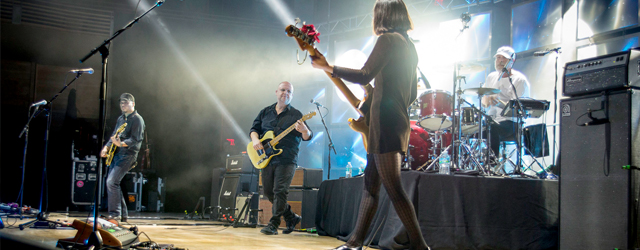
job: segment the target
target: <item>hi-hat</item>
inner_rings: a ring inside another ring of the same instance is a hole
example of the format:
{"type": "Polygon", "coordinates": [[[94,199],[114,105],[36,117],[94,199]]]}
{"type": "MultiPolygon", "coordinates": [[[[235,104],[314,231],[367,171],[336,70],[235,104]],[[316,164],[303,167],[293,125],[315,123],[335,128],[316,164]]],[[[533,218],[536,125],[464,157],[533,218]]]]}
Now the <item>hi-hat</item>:
{"type": "Polygon", "coordinates": [[[461,63],[457,65],[459,70],[458,73],[460,75],[467,75],[477,73],[485,70],[487,68],[481,64],[477,63],[461,63]]]}
{"type": "Polygon", "coordinates": [[[498,94],[502,91],[500,89],[490,88],[469,88],[464,90],[464,94],[484,95],[498,94]]]}

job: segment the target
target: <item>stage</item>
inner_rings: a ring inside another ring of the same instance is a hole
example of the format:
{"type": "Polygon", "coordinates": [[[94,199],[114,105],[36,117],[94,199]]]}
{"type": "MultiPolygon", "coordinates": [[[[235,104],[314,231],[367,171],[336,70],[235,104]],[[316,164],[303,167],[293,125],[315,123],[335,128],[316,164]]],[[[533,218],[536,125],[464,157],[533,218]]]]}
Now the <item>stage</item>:
{"type": "MultiPolygon", "coordinates": [[[[262,227],[252,228],[232,228],[221,222],[205,220],[183,220],[184,214],[170,213],[138,213],[130,212],[128,223],[122,223],[126,226],[136,225],[143,234],[139,235],[139,241],[151,240],[161,244],[173,244],[175,248],[194,250],[203,250],[216,249],[225,250],[254,249],[258,250],[307,249],[323,250],[333,248],[342,244],[342,242],[333,237],[320,237],[315,233],[311,233],[295,231],[289,235],[282,234],[282,230],[276,235],[271,236],[260,233],[262,227]]],[[[26,240],[30,244],[36,244],[48,247],[44,249],[53,249],[58,239],[73,237],[77,230],[70,227],[54,229],[41,229],[29,228],[22,231],[17,228],[18,224],[30,221],[30,219],[18,220],[11,218],[7,221],[5,216],[2,217],[6,227],[0,230],[3,239],[0,245],[0,249],[28,249],[24,247],[11,248],[5,237],[17,237],[22,240],[26,240]],[[12,228],[8,226],[14,224],[12,228]]],[[[75,219],[83,220],[87,218],[87,213],[73,212],[68,216],[63,213],[51,213],[51,219],[71,222],[75,219]]]]}
{"type": "MultiPolygon", "coordinates": [[[[559,203],[557,181],[532,179],[434,174],[412,171],[402,172],[403,185],[416,210],[421,229],[426,241],[432,249],[556,249],[558,245],[559,203]]],[[[316,216],[316,224],[319,235],[333,236],[346,241],[355,226],[363,185],[363,177],[323,181],[319,192],[316,216]]],[[[402,249],[408,242],[404,228],[389,200],[385,190],[381,189],[379,207],[364,242],[385,249],[402,249]]]]}

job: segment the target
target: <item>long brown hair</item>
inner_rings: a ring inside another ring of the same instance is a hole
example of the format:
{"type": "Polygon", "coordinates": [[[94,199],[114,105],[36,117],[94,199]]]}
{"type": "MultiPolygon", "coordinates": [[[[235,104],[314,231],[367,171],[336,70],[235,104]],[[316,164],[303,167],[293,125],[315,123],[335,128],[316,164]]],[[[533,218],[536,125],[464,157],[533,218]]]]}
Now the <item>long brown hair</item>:
{"type": "Polygon", "coordinates": [[[395,32],[405,33],[408,31],[413,29],[413,25],[405,4],[402,0],[378,0],[374,7],[373,26],[373,30],[376,35],[380,35],[384,33],[396,31],[395,32]]]}

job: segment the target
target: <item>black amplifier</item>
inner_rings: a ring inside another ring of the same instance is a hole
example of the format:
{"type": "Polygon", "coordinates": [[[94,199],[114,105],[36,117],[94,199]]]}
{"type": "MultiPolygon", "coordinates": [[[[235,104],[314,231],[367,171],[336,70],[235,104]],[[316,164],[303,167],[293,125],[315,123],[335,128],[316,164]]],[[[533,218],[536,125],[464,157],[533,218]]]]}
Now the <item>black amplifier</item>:
{"type": "Polygon", "coordinates": [[[640,87],[640,52],[637,47],[630,50],[568,63],[566,64],[563,82],[563,96],[575,96],[600,92],[604,90],[625,88],[630,87],[640,87]]]}
{"type": "MultiPolygon", "coordinates": [[[[226,173],[229,174],[250,173],[254,173],[254,169],[253,165],[248,155],[246,154],[242,154],[240,155],[228,156],[226,160],[226,173]]],[[[258,170],[255,171],[257,175],[258,171],[258,170]]]]}

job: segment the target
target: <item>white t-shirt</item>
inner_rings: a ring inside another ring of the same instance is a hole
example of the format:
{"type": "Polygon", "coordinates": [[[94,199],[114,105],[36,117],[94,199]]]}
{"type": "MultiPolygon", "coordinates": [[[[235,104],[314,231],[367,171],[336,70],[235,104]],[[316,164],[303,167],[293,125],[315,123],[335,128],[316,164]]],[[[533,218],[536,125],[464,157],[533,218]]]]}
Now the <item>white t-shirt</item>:
{"type": "MultiPolygon", "coordinates": [[[[487,76],[486,80],[485,87],[499,89],[501,92],[495,95],[498,99],[507,104],[510,100],[515,99],[515,94],[508,78],[497,78],[501,76],[500,72],[494,71],[487,76]]],[[[517,95],[519,98],[530,97],[530,85],[525,75],[518,71],[512,69],[511,79],[517,91],[517,95]]],[[[500,115],[505,106],[500,103],[490,107],[487,113],[490,116],[497,122],[499,122],[507,120],[516,121],[516,117],[505,117],[500,115]]]]}

